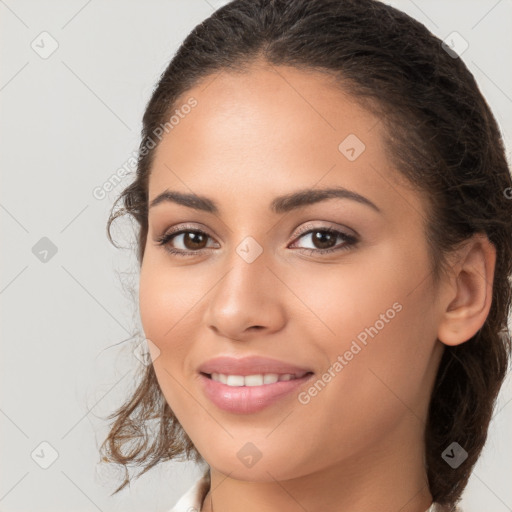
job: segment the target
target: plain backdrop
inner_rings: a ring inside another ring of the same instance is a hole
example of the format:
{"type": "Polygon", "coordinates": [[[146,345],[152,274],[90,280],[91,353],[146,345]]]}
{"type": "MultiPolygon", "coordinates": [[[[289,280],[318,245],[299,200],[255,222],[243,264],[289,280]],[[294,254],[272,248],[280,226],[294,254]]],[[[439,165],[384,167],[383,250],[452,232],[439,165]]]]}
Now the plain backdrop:
{"type": "MultiPolygon", "coordinates": [[[[62,0],[58,1],[0,0],[0,168],[1,172],[0,205],[2,261],[0,281],[1,318],[0,417],[1,437],[0,510],[4,512],[117,511],[167,511],[201,473],[191,462],[164,463],[149,472],[115,497],[109,496],[119,482],[120,473],[99,464],[98,447],[107,432],[104,417],[126,398],[134,383],[134,371],[141,362],[133,353],[134,343],[123,342],[137,326],[137,264],[129,240],[133,233],[129,222],[121,222],[113,232],[125,249],[115,249],[107,240],[105,226],[111,204],[131,179],[130,175],[101,200],[92,194],[125,164],[138,146],[143,111],[158,77],[190,30],[224,3],[211,0],[62,0]]],[[[512,125],[512,2],[508,0],[397,0],[389,3],[418,19],[442,40],[456,30],[470,45],[461,56],[473,74],[500,124],[510,160],[512,125]]],[[[504,512],[512,510],[511,462],[512,448],[512,389],[509,378],[501,393],[487,444],[461,501],[465,512],[504,512]]]]}

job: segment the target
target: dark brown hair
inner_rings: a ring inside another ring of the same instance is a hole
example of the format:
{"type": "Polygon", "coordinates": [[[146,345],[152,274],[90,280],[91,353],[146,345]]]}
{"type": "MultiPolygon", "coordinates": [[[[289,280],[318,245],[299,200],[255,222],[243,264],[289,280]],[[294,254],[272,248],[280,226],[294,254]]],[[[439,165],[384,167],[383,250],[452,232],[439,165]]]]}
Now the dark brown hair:
{"type": "MultiPolygon", "coordinates": [[[[375,0],[234,0],[212,14],[188,35],[161,76],[144,113],[142,134],[136,177],[114,204],[107,226],[108,237],[113,220],[127,213],[136,220],[138,229],[138,262],[142,262],[148,227],[148,183],[157,136],[188,90],[219,72],[247,72],[255,61],[323,72],[375,114],[384,124],[390,160],[408,183],[423,193],[430,204],[424,230],[429,245],[433,283],[437,283],[448,267],[448,256],[474,233],[485,233],[497,250],[491,309],[483,326],[470,340],[457,346],[445,346],[432,394],[425,433],[426,459],[429,485],[434,501],[450,509],[459,500],[485,442],[496,398],[508,368],[512,340],[506,323],[511,310],[512,240],[512,181],[497,123],[471,74],[461,59],[447,53],[439,40],[420,23],[400,11],[375,0]],[[469,457],[454,470],[440,456],[454,440],[465,449],[469,457]]],[[[132,397],[108,419],[116,418],[101,448],[104,460],[124,465],[126,477],[117,492],[130,482],[126,467],[131,463],[145,466],[139,476],[159,462],[181,457],[204,461],[163,398],[152,365],[148,365],[132,397]],[[149,419],[158,421],[156,435],[148,432],[149,419]],[[130,443],[131,449],[125,453],[121,450],[130,443]]]]}

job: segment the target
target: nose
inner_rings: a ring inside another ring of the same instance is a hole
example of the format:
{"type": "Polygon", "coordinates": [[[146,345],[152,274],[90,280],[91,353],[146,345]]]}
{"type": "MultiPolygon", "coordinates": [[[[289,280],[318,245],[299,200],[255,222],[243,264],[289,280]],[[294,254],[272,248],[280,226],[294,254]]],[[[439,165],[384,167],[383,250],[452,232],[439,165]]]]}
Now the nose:
{"type": "Polygon", "coordinates": [[[279,331],[285,324],[285,309],[282,301],[284,289],[282,282],[276,277],[276,269],[271,270],[268,265],[269,261],[264,252],[252,262],[248,262],[235,253],[227,265],[227,270],[224,275],[208,295],[209,301],[205,314],[206,325],[218,335],[237,341],[242,341],[279,331]]]}

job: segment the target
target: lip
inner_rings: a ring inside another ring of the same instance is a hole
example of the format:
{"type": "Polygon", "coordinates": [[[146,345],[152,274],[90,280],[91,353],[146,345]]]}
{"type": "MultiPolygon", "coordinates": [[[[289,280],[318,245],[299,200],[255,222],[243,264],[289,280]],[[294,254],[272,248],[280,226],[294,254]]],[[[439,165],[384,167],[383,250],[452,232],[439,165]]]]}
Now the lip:
{"type": "Polygon", "coordinates": [[[202,363],[198,368],[198,372],[210,374],[215,373],[219,373],[244,376],[265,373],[275,373],[280,375],[289,373],[299,376],[308,372],[312,372],[312,368],[301,367],[280,360],[259,356],[248,356],[240,358],[236,358],[231,356],[219,356],[202,363]]]}
{"type": "Polygon", "coordinates": [[[219,408],[225,411],[238,414],[250,414],[258,412],[271,405],[288,395],[302,386],[315,375],[311,372],[302,377],[287,381],[279,381],[275,383],[256,386],[230,386],[214,380],[201,373],[200,380],[203,391],[208,398],[219,408]]]}
{"type": "Polygon", "coordinates": [[[278,360],[259,356],[253,356],[238,358],[227,356],[219,356],[205,362],[198,367],[200,382],[204,393],[214,405],[225,411],[238,414],[250,414],[258,412],[282,399],[302,386],[314,376],[314,372],[309,368],[299,366],[278,360]],[[287,374],[297,375],[295,379],[256,386],[230,386],[213,380],[206,374],[221,373],[231,375],[239,375],[243,376],[266,373],[272,373],[280,375],[287,374]]]}

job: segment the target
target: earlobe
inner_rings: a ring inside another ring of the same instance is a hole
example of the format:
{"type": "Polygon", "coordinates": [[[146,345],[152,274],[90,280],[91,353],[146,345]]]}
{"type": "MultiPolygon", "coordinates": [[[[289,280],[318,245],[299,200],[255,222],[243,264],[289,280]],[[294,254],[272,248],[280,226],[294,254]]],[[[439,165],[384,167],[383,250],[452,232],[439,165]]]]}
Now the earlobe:
{"type": "Polygon", "coordinates": [[[455,296],[451,295],[443,306],[442,317],[438,329],[438,338],[442,343],[452,346],[458,345],[472,338],[484,324],[489,312],[492,301],[493,282],[496,259],[496,249],[485,234],[477,233],[463,247],[460,251],[453,268],[453,274],[449,277],[452,281],[449,285],[452,291],[455,290],[455,296]]]}

